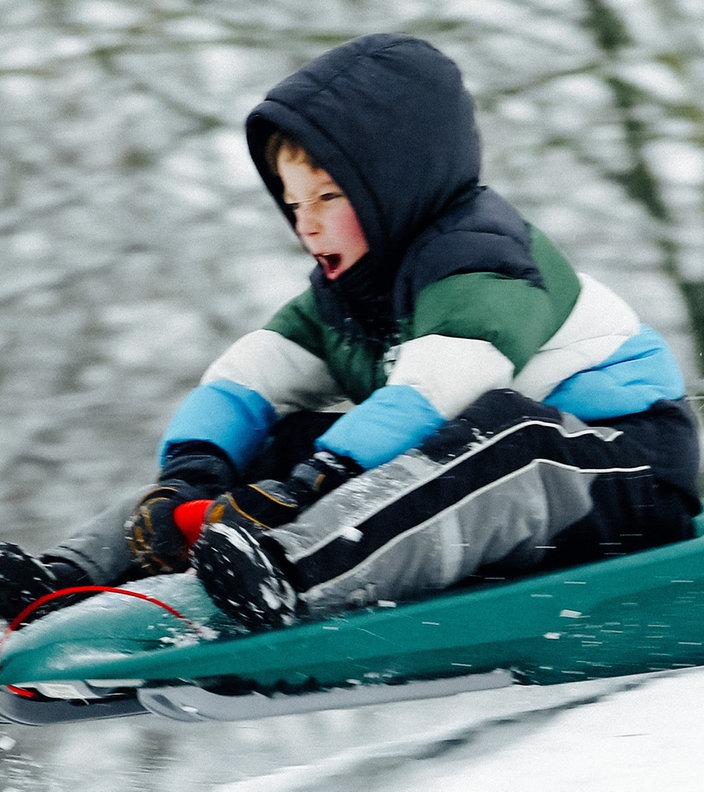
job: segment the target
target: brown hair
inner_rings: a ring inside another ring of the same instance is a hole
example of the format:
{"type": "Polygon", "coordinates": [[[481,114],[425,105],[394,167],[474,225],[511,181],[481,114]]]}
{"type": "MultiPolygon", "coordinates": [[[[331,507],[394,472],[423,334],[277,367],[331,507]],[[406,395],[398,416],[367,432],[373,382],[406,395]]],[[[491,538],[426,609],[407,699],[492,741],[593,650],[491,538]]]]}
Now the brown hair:
{"type": "Polygon", "coordinates": [[[265,151],[265,160],[268,166],[273,173],[278,175],[278,158],[281,153],[285,152],[291,160],[302,160],[315,169],[320,169],[320,165],[315,160],[295,137],[282,130],[276,130],[269,138],[266,144],[265,151]]]}

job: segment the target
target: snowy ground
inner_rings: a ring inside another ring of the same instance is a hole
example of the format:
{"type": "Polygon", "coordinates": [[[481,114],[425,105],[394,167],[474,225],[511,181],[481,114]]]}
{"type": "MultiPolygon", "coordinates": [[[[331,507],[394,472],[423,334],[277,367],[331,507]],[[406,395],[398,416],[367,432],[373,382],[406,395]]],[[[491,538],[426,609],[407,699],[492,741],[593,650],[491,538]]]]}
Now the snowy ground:
{"type": "Polygon", "coordinates": [[[661,792],[675,788],[680,792],[702,791],[701,735],[703,724],[704,671],[695,669],[655,675],[576,683],[550,687],[514,687],[463,694],[451,698],[230,724],[182,725],[149,717],[94,724],[90,740],[84,727],[66,726],[56,729],[0,729],[0,792],[32,791],[61,792],[144,792],[148,790],[235,792],[425,792],[432,787],[446,792],[512,792],[518,787],[524,792],[661,792]],[[37,766],[30,744],[43,745],[44,767],[37,766]],[[150,741],[163,749],[158,761],[147,751],[150,741]]]}
{"type": "Polygon", "coordinates": [[[389,706],[384,714],[386,730],[369,744],[352,748],[341,745],[340,750],[314,763],[288,767],[254,779],[215,787],[220,792],[355,792],[363,789],[378,792],[425,792],[433,788],[447,792],[468,792],[475,789],[490,792],[560,792],[564,790],[598,792],[660,792],[677,789],[681,792],[699,792],[702,788],[701,731],[704,721],[701,701],[704,696],[704,671],[697,671],[596,683],[576,683],[555,688],[506,689],[465,694],[448,701],[389,706]]]}

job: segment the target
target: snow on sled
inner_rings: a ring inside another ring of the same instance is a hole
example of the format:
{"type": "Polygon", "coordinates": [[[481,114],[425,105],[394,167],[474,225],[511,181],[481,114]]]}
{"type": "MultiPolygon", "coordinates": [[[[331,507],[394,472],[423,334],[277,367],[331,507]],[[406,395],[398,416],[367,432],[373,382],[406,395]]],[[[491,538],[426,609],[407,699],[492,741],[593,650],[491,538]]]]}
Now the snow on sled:
{"type": "Polygon", "coordinates": [[[0,651],[0,720],[29,724],[45,724],[150,712],[182,721],[250,719],[263,716],[430,697],[513,683],[551,684],[704,665],[704,515],[696,518],[698,537],[684,542],[556,572],[449,592],[422,601],[346,612],[329,618],[256,634],[247,634],[213,605],[196,578],[188,573],[151,578],[125,587],[133,594],[102,593],[45,616],[6,636],[0,651]]]}

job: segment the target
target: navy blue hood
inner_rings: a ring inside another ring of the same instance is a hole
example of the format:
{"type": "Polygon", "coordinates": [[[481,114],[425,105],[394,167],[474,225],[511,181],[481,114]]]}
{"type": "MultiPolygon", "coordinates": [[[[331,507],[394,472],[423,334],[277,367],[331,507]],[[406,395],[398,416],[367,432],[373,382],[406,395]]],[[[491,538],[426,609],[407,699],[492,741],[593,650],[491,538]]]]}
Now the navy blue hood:
{"type": "Polygon", "coordinates": [[[282,181],[270,171],[265,159],[266,142],[273,131],[279,128],[291,133],[344,190],[355,209],[369,245],[368,266],[384,269],[391,281],[409,244],[454,202],[472,194],[479,180],[480,146],[471,97],[463,85],[456,64],[424,40],[393,34],[375,34],[358,38],[328,52],[276,85],[250,114],[245,125],[252,158],[270,193],[293,226],[294,218],[282,201],[282,181]]]}

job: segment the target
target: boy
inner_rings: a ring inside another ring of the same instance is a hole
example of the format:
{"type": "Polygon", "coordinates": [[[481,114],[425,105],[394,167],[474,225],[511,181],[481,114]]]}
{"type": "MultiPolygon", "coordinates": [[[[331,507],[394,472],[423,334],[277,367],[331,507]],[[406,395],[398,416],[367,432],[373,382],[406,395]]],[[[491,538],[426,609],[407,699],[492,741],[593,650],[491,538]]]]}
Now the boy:
{"type": "Polygon", "coordinates": [[[699,503],[696,484],[699,450],[681,376],[666,344],[613,293],[587,276],[579,276],[546,237],[497,194],[479,184],[480,149],[472,105],[455,64],[425,42],[410,37],[381,34],[360,38],[327,53],[274,88],[246,120],[250,153],[269,191],[316,263],[308,290],[278,311],[266,327],[242,337],[213,364],[177,412],[163,438],[161,476],[135,507],[129,499],[38,560],[9,544],[0,549],[0,612],[9,617],[33,597],[69,582],[112,583],[138,575],[185,570],[191,562],[216,604],[252,629],[282,626],[302,614],[429,594],[491,569],[507,575],[594,559],[688,538],[699,503]],[[192,550],[176,526],[179,505],[200,498],[215,498],[192,550]],[[355,405],[342,415],[322,411],[345,397],[355,405]]]}

